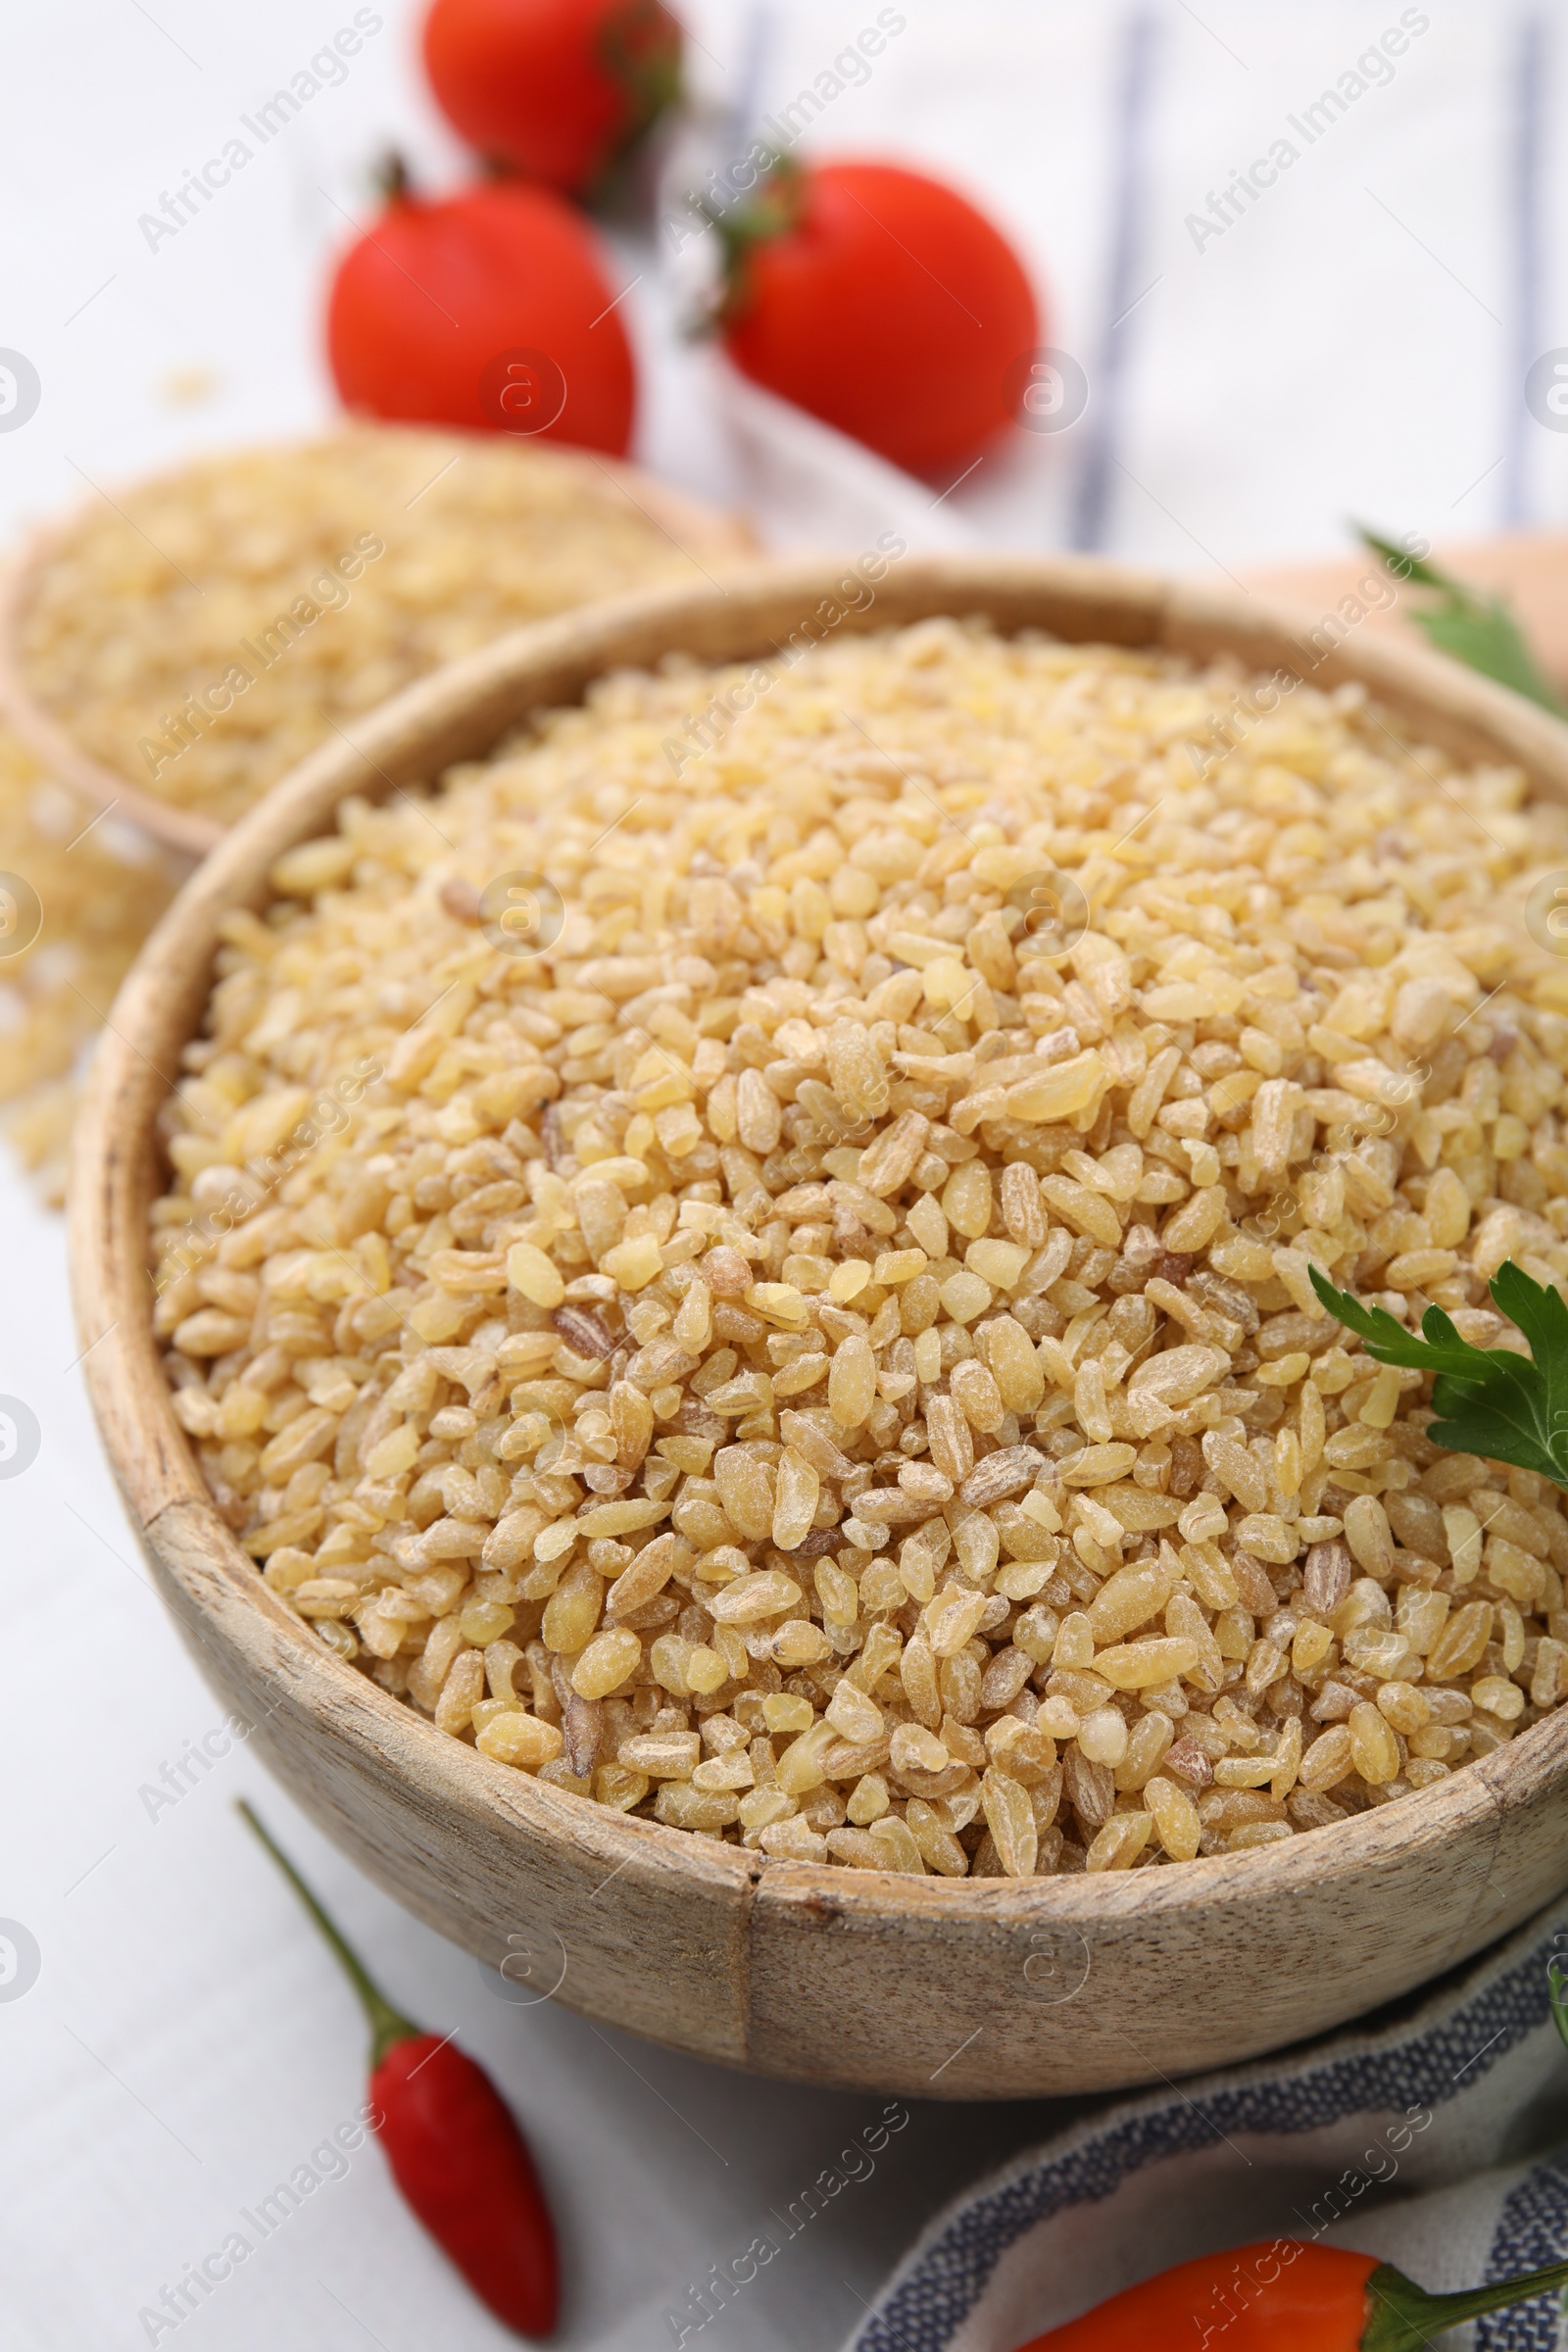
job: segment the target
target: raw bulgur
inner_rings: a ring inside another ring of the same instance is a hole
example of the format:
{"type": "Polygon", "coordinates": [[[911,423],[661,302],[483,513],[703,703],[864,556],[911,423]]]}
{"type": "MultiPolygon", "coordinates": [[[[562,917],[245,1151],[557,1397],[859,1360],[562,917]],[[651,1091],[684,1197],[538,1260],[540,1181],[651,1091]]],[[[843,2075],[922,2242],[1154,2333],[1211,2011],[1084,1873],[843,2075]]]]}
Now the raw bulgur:
{"type": "Polygon", "coordinates": [[[0,869],[19,876],[35,892],[44,915],[38,936],[0,961],[0,1103],[6,1104],[5,1129],[45,1198],[57,1202],[63,1196],[76,1088],[72,1072],[149,932],[178,886],[181,862],[111,814],[106,817],[44,773],[30,753],[6,729],[0,727],[0,869]]]}
{"type": "MultiPolygon", "coordinates": [[[[19,658],[24,683],[52,716],[102,763],[152,795],[227,822],[338,727],[431,668],[526,621],[629,587],[700,578],[703,558],[739,552],[744,538],[724,517],[692,515],[684,546],[591,458],[504,440],[358,424],[315,445],[256,449],[202,460],[86,511],[58,540],[23,617],[19,658]],[[236,668],[252,681],[235,693],[236,668]]],[[[0,987],[0,1102],[12,1105],[5,1126],[50,1200],[61,1197],[77,1088],[73,1066],[179,879],[175,858],[44,775],[31,752],[0,733],[0,867],[23,876],[42,900],[45,929],[24,955],[6,959],[0,987]]]]}
{"type": "Polygon", "coordinates": [[[433,807],[344,805],[336,836],[284,857],[270,916],[231,915],[207,1025],[165,1119],[174,1183],[153,1217],[169,1375],[220,1509],[281,1597],[337,1652],[488,1756],[609,1805],[786,1856],[956,1877],[1128,1868],[1268,1843],[1418,1791],[1531,1726],[1568,1692],[1568,1517],[1544,1480],[1433,1446],[1418,1376],[1375,1367],[1315,1302],[1311,1263],[1412,1321],[1435,1298],[1471,1338],[1515,1345],[1484,1287],[1506,1254],[1554,1284],[1568,1272],[1565,974],[1520,920],[1530,875],[1568,860],[1568,820],[1498,769],[1461,773],[1349,688],[1250,694],[1231,748],[1212,723],[1246,682],[1229,668],[933,621],[885,637],[841,637],[786,666],[701,759],[684,721],[744,672],[621,675],[439,786],[433,807]],[[523,956],[479,920],[485,887],[518,870],[549,879],[563,909],[523,956]],[[1065,871],[1089,920],[1061,961],[1027,953],[1030,892],[1065,871]]]}
{"type": "Polygon", "coordinates": [[[595,460],[508,438],[359,424],[317,443],[255,449],[204,459],[87,508],[53,545],[20,623],[19,661],[24,685],[86,752],[147,793],[228,823],[329,734],[424,673],[528,620],[632,587],[700,579],[703,555],[740,552],[741,535],[718,515],[693,521],[690,553],[595,460]]]}

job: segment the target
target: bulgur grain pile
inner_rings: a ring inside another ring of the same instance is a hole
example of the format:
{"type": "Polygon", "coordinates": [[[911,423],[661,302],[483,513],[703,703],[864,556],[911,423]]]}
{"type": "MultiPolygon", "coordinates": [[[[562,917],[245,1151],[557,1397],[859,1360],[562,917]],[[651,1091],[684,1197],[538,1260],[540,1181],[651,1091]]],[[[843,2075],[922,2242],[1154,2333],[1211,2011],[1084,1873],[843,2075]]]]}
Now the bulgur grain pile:
{"type": "Polygon", "coordinates": [[[1434,1447],[1418,1376],[1374,1366],[1315,1303],[1310,1263],[1411,1321],[1437,1299],[1470,1338],[1517,1344],[1484,1291],[1504,1255],[1551,1283],[1568,1274],[1566,976],[1520,920],[1536,865],[1568,863],[1568,823],[1504,771],[1458,773],[1361,697],[1300,688],[1216,749],[1212,725],[1244,681],[1227,669],[935,620],[886,637],[840,637],[776,672],[702,758],[684,722],[743,672],[623,675],[441,785],[431,807],[345,805],[338,835],[284,858],[270,917],[230,916],[208,1024],[167,1116],[174,1184],[154,1214],[169,1378],[221,1511],[280,1595],[334,1651],[488,1756],[616,1808],[780,1855],[953,1878],[1121,1869],[1269,1843],[1416,1791],[1517,1736],[1568,1692],[1568,1518],[1544,1480],[1434,1447]],[[475,921],[486,885],[521,870],[560,892],[560,935],[529,956],[475,921]],[[1034,878],[1067,871],[1092,918],[1062,962],[1027,953],[1034,878]]]}
{"type": "Polygon", "coordinates": [[[176,861],[110,815],[106,818],[50,778],[9,732],[0,727],[0,871],[22,877],[38,896],[44,920],[35,940],[0,960],[0,1103],[6,1104],[5,1129],[46,1200],[57,1203],[63,1193],[75,1086],[72,1073],[83,1047],[96,1031],[146,935],[177,888],[176,861]]]}
{"type": "Polygon", "coordinates": [[[20,662],[25,685],[84,750],[147,793],[228,823],[323,739],[415,678],[524,622],[622,589],[701,578],[701,558],[739,550],[740,540],[717,516],[687,553],[590,458],[510,439],[361,425],[315,444],[253,450],[207,459],[87,509],[43,567],[21,628],[20,662]]]}

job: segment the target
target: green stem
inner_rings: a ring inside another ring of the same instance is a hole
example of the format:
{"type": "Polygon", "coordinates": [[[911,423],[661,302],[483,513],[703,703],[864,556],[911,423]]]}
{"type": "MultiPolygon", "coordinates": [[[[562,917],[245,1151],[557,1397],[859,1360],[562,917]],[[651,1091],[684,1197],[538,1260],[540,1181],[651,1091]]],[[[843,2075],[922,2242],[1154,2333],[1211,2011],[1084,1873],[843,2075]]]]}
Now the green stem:
{"type": "Polygon", "coordinates": [[[1549,2001],[1553,2018],[1562,2041],[1568,2047],[1568,1997],[1564,1991],[1564,1962],[1555,1955],[1549,1963],[1546,1971],[1549,2001]]]}
{"type": "Polygon", "coordinates": [[[399,150],[388,149],[372,172],[373,185],[385,203],[390,204],[410,198],[413,193],[413,184],[406,161],[399,150]]]}
{"type": "Polygon", "coordinates": [[[287,1856],[281,1850],[248,1803],[242,1799],[237,1802],[238,1811],[289,1882],[334,1952],[358,1993],[371,2031],[370,2068],[373,2073],[395,2043],[419,2036],[423,2030],[395,2010],[382,1994],[358,1956],[287,1856]]]}
{"type": "Polygon", "coordinates": [[[683,96],[682,36],[676,24],[655,0],[630,0],[628,7],[605,20],[598,44],[601,62],[609,77],[618,86],[626,103],[626,123],[612,151],[606,157],[596,186],[587,192],[591,200],[600,205],[615,196],[631,155],[660,118],[678,104],[683,96]]]}
{"type": "Polygon", "coordinates": [[[779,152],[766,174],[746,198],[727,207],[703,200],[698,207],[719,237],[723,251],[725,289],[712,323],[719,323],[740,315],[748,301],[747,267],[752,251],[759,245],[791,231],[798,223],[806,198],[801,167],[791,156],[779,152]]]}
{"type": "Polygon", "coordinates": [[[1544,2292],[1568,2285],[1568,2260],[1507,2280],[1445,2294],[1429,2294],[1389,2264],[1377,2267],[1366,2281],[1371,2315],[1360,2338],[1360,2352],[1419,2352],[1435,2336],[1470,2319],[1531,2299],[1544,2292]]]}

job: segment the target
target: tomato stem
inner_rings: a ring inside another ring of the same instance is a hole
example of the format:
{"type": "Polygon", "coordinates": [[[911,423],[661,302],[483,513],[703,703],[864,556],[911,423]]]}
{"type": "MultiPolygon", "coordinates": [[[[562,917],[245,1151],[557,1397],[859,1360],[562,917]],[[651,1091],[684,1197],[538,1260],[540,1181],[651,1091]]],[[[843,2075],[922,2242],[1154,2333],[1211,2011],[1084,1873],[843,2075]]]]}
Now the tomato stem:
{"type": "Polygon", "coordinates": [[[683,99],[683,41],[679,25],[658,0],[628,0],[628,5],[604,19],[597,45],[601,67],[621,93],[625,110],[624,125],[604,159],[594,183],[585,192],[586,201],[602,210],[620,192],[631,156],[658,121],[683,99]]]}
{"type": "Polygon", "coordinates": [[[724,254],[724,291],[713,315],[713,324],[728,322],[745,310],[747,297],[747,264],[753,248],[791,231],[799,222],[805,204],[805,179],[801,166],[787,153],[777,152],[765,177],[746,199],[725,207],[701,197],[697,208],[718,234],[724,254]]]}
{"type": "Polygon", "coordinates": [[[414,185],[407,162],[400,150],[388,149],[377,165],[372,175],[374,186],[385,202],[390,204],[410,199],[414,193],[414,185]]]}
{"type": "Polygon", "coordinates": [[[396,2043],[422,2035],[422,2030],[394,2009],[376,1985],[361,1960],[285,1853],[279,1847],[247,1802],[240,1798],[236,1808],[288,1881],[339,1960],[360,1997],[372,2036],[370,2067],[372,2073],[396,2043]]]}
{"type": "Polygon", "coordinates": [[[1365,2286],[1371,2315],[1360,2337],[1360,2352],[1418,2352],[1433,2337],[1472,2318],[1516,2304],[1548,2290],[1568,2285],[1568,2260],[1512,2278],[1474,2288],[1440,2294],[1427,2293],[1391,2265],[1381,2265],[1370,2274],[1365,2286]]]}

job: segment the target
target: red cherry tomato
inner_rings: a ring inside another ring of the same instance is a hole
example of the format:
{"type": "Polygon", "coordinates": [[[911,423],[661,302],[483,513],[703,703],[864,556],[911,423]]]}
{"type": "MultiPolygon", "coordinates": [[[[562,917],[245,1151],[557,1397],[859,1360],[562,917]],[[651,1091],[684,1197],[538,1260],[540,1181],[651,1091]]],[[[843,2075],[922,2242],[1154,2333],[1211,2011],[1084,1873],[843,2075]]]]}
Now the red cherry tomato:
{"type": "Polygon", "coordinates": [[[566,203],[547,190],[514,183],[480,185],[451,198],[430,202],[398,190],[377,221],[341,259],[330,290],[327,320],[327,353],[344,405],[387,419],[541,435],[623,456],[631,436],[636,391],[632,354],[587,229],[566,203]]]}
{"type": "Polygon", "coordinates": [[[722,330],[729,353],[744,373],[903,466],[922,473],[969,458],[1009,418],[1008,369],[1043,340],[1035,299],[1021,264],[1000,232],[963,197],[938,181],[892,165],[848,162],[789,168],[774,175],[749,217],[726,227],[735,263],[722,330]]]}
{"type": "Polygon", "coordinates": [[[590,193],[679,93],[682,39],[679,24],[658,0],[434,0],[423,30],[424,63],[437,102],[461,136],[479,153],[572,195],[590,193]]]}

